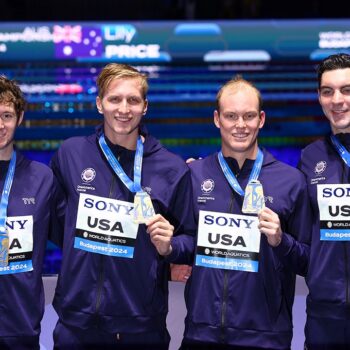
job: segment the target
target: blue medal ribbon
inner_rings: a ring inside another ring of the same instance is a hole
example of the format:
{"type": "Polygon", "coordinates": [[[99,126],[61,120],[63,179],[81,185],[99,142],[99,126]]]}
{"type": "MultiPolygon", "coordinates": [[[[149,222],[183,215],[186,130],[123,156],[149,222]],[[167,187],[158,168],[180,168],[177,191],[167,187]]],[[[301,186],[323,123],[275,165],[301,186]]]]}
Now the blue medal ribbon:
{"type": "Polygon", "coordinates": [[[338,153],[344,162],[349,168],[350,166],[350,154],[346,149],[335,136],[333,133],[330,138],[332,142],[338,153]]]}
{"type": "Polygon", "coordinates": [[[0,207],[0,237],[6,234],[6,229],[7,211],[9,199],[9,196],[13,181],[15,171],[16,161],[16,151],[13,151],[12,154],[3,189],[1,198],[0,207]]]}
{"type": "MultiPolygon", "coordinates": [[[[218,152],[218,157],[221,168],[228,182],[235,192],[242,196],[244,196],[245,193],[238,182],[237,179],[229,167],[223,156],[222,151],[218,152]]],[[[263,161],[263,153],[258,147],[258,153],[251,172],[248,183],[257,180],[261,170],[263,161]]]]}
{"type": "Polygon", "coordinates": [[[134,193],[142,191],[141,184],[141,172],[142,168],[143,148],[143,144],[140,136],[138,137],[136,150],[134,164],[134,181],[131,181],[130,179],[124,171],[117,159],[112,152],[108,146],[105,140],[104,134],[102,134],[99,139],[99,143],[102,150],[108,162],[111,166],[115,173],[129,190],[134,193]]]}

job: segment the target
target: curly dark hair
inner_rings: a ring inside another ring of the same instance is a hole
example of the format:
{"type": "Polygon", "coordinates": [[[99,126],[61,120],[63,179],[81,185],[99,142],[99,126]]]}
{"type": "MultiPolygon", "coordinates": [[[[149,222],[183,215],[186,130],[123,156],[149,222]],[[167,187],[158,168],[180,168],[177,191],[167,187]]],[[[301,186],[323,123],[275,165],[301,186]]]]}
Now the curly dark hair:
{"type": "Polygon", "coordinates": [[[19,117],[26,107],[26,101],[20,88],[18,84],[13,80],[11,80],[6,77],[2,75],[0,78],[0,103],[6,104],[12,103],[14,107],[17,117],[19,117]]]}

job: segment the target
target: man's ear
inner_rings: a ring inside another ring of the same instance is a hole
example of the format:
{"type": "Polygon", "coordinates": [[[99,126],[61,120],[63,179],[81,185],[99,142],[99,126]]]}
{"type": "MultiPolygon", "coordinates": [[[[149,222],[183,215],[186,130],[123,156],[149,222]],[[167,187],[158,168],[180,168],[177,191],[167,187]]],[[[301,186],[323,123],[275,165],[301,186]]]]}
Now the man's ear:
{"type": "Polygon", "coordinates": [[[144,116],[147,112],[148,106],[148,101],[149,100],[145,99],[145,105],[143,110],[143,114],[144,116]]]}
{"type": "Polygon", "coordinates": [[[99,96],[97,96],[96,99],[96,103],[97,109],[100,114],[103,114],[102,108],[102,104],[101,100],[99,96]]]}
{"type": "Polygon", "coordinates": [[[20,115],[17,122],[17,126],[21,125],[21,124],[23,120],[24,115],[24,111],[23,110],[20,114],[20,115]]]}
{"type": "Polygon", "coordinates": [[[214,123],[216,127],[220,129],[220,118],[219,113],[216,109],[214,112],[214,123]]]}
{"type": "Polygon", "coordinates": [[[266,116],[264,111],[261,111],[260,114],[259,118],[260,117],[259,129],[260,129],[264,126],[265,122],[265,118],[266,120],[265,116],[266,116]]]}

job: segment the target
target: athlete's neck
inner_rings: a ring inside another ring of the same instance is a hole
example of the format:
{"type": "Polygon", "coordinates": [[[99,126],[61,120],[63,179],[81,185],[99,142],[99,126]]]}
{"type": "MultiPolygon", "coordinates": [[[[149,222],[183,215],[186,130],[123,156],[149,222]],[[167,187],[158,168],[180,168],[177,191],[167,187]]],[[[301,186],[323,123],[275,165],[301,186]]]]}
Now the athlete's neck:
{"type": "Polygon", "coordinates": [[[114,133],[110,133],[106,130],[105,135],[108,139],[113,145],[118,145],[130,150],[136,150],[137,141],[139,134],[138,135],[138,130],[137,130],[131,134],[126,135],[122,135],[114,133]]]}
{"type": "Polygon", "coordinates": [[[335,135],[340,134],[349,134],[350,132],[350,128],[340,129],[334,128],[331,124],[331,129],[333,134],[335,135]]]}
{"type": "Polygon", "coordinates": [[[5,149],[0,149],[0,160],[4,160],[6,161],[10,160],[12,155],[13,149],[13,142],[11,142],[11,143],[4,148],[5,149]]]}
{"type": "Polygon", "coordinates": [[[222,148],[222,152],[224,157],[229,157],[233,158],[237,161],[239,168],[241,170],[246,159],[248,159],[255,160],[257,156],[258,150],[258,145],[256,142],[252,147],[241,152],[239,151],[235,151],[231,149],[226,149],[222,148]]]}

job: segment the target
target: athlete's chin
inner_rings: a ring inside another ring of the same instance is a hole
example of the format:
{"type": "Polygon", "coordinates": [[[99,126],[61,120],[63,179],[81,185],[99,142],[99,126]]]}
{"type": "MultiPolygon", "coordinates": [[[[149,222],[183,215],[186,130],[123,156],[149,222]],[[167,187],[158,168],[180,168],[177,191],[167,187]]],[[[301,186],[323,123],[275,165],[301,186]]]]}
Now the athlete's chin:
{"type": "Polygon", "coordinates": [[[12,141],[5,140],[7,141],[1,141],[0,139],[0,151],[4,151],[5,150],[10,146],[11,142],[12,141]]]}
{"type": "Polygon", "coordinates": [[[113,132],[118,135],[124,136],[132,134],[135,129],[136,128],[128,127],[122,127],[118,126],[113,128],[113,132]]]}
{"type": "Polygon", "coordinates": [[[11,141],[12,140],[7,137],[0,137],[0,147],[2,147],[8,145],[11,141]]]}
{"type": "Polygon", "coordinates": [[[231,143],[231,147],[233,151],[238,152],[243,152],[247,151],[250,147],[250,146],[249,142],[236,142],[232,144],[231,143]]]}
{"type": "Polygon", "coordinates": [[[332,126],[335,131],[340,132],[349,132],[350,128],[350,119],[346,120],[333,120],[332,126]]]}
{"type": "Polygon", "coordinates": [[[122,135],[129,135],[131,133],[130,130],[126,129],[118,129],[120,128],[116,129],[113,130],[115,134],[122,135]]]}
{"type": "Polygon", "coordinates": [[[251,139],[247,137],[235,137],[231,139],[231,144],[232,146],[243,147],[248,145],[251,141],[251,139]]]}

